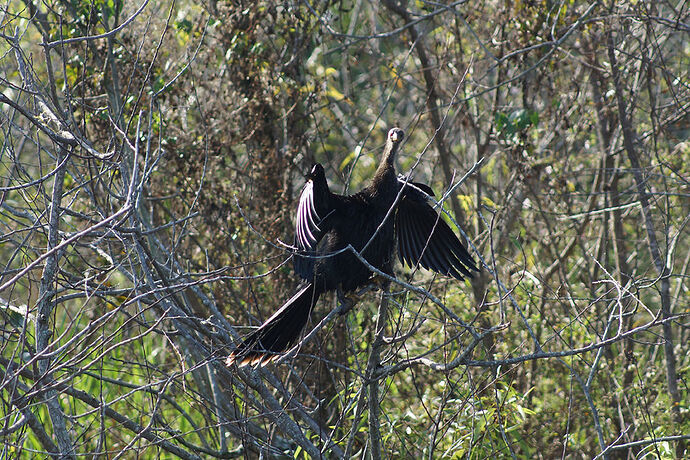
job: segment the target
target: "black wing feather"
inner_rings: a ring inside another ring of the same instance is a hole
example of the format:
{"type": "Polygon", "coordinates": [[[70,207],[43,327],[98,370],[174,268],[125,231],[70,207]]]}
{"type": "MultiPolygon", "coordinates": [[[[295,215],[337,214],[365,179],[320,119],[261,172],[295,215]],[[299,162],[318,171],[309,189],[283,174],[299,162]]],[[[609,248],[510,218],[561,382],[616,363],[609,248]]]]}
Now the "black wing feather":
{"type": "Polygon", "coordinates": [[[295,244],[297,251],[293,258],[294,269],[299,276],[306,280],[311,281],[313,277],[315,248],[329,229],[329,218],[335,211],[334,207],[338,202],[339,196],[331,193],[328,187],[323,167],[318,163],[313,166],[301,193],[296,214],[295,227],[295,244]]]}
{"type": "Polygon", "coordinates": [[[411,237],[415,242],[413,254],[411,256],[415,264],[419,263],[423,268],[432,270],[443,274],[443,265],[428,243],[428,239],[423,236],[431,233],[419,228],[420,222],[416,222],[412,219],[419,216],[414,216],[410,213],[405,213],[404,217],[404,221],[411,237]]]}
{"type": "Polygon", "coordinates": [[[398,241],[399,259],[411,267],[418,265],[444,275],[448,275],[460,280],[473,276],[471,270],[477,271],[474,261],[463,245],[448,225],[428,203],[428,196],[433,196],[433,192],[427,185],[411,182],[404,183],[407,179],[403,177],[398,179],[404,188],[398,206],[396,217],[396,229],[398,241]]]}

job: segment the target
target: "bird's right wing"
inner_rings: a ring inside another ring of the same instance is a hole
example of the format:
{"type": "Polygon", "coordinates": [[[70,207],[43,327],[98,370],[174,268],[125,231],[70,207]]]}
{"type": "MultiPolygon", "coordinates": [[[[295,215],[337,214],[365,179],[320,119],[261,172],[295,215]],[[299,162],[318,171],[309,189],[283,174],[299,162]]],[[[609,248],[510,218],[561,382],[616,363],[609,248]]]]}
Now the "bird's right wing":
{"type": "Polygon", "coordinates": [[[449,275],[461,280],[465,277],[473,277],[472,271],[477,271],[474,261],[465,247],[460,241],[450,227],[428,203],[428,198],[434,194],[429,187],[423,184],[409,182],[401,184],[404,188],[398,206],[396,217],[396,230],[398,241],[398,254],[401,261],[411,267],[418,265],[444,275],[449,275]]]}
{"type": "Polygon", "coordinates": [[[295,245],[298,251],[295,255],[293,261],[295,270],[303,279],[311,281],[313,276],[314,258],[316,247],[329,228],[329,217],[335,212],[334,207],[337,203],[338,196],[331,193],[328,187],[323,166],[317,163],[312,168],[300,196],[295,222],[295,245]]]}

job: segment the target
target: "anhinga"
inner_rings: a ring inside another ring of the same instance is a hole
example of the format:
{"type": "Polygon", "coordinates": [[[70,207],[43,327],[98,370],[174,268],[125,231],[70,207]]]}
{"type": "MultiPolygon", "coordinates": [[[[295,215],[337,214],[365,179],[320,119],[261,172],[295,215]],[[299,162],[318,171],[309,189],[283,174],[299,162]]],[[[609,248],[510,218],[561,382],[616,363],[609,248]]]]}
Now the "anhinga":
{"type": "Polygon", "coordinates": [[[335,290],[339,293],[350,293],[371,283],[373,272],[352,252],[353,248],[372,266],[387,274],[392,274],[393,259],[396,243],[400,260],[412,267],[419,265],[427,269],[462,280],[463,276],[472,277],[471,270],[477,271],[472,257],[447,224],[428,203],[428,197],[434,193],[427,185],[411,182],[395,173],[394,158],[404,137],[403,129],[393,128],[388,132],[382,160],[370,185],[354,195],[345,196],[330,193],[323,168],[319,163],[314,165],[300,196],[295,225],[295,244],[298,250],[294,257],[294,269],[304,281],[295,294],[277,311],[239,345],[227,359],[227,364],[263,364],[273,361],[297,341],[308,320],[311,311],[322,293],[335,290]]]}

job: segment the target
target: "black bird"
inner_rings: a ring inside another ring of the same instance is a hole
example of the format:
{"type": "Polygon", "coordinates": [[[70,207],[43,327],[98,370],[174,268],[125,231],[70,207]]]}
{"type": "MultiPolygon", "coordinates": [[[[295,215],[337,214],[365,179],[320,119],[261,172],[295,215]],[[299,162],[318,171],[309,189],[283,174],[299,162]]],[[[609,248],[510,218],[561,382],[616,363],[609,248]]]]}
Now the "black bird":
{"type": "Polygon", "coordinates": [[[396,242],[400,261],[412,267],[417,265],[460,280],[472,276],[477,269],[471,256],[447,224],[429,204],[428,199],[434,193],[427,185],[411,182],[395,173],[394,158],[404,137],[403,129],[393,128],[388,132],[382,160],[370,185],[354,195],[345,196],[330,193],[323,168],[319,163],[314,165],[300,196],[295,225],[295,245],[299,250],[294,256],[294,269],[304,281],[292,297],[232,352],[226,361],[228,365],[264,364],[273,361],[297,341],[319,296],[324,292],[336,290],[338,294],[351,293],[371,283],[373,272],[347,246],[352,247],[372,266],[387,274],[393,275],[393,258],[396,242]]]}

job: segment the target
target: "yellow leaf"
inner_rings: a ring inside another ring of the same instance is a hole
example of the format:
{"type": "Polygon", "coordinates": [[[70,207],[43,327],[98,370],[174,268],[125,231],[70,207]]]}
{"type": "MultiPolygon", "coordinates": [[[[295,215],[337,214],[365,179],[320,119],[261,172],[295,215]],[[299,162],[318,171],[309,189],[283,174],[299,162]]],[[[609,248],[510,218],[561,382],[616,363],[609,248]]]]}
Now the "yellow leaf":
{"type": "Polygon", "coordinates": [[[326,91],[326,95],[331,98],[339,101],[342,100],[348,102],[350,102],[346,100],[346,96],[338,90],[331,86],[329,86],[326,91]]]}

